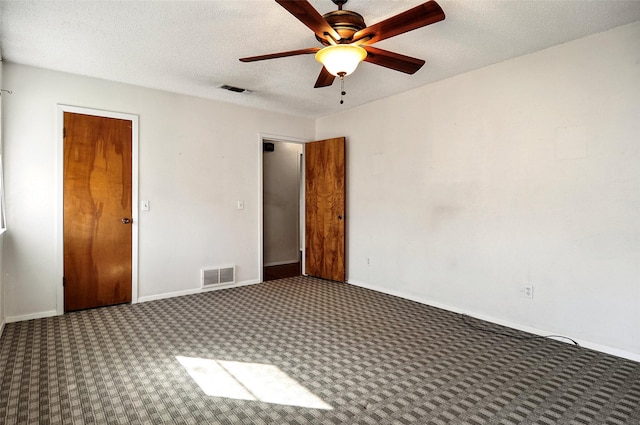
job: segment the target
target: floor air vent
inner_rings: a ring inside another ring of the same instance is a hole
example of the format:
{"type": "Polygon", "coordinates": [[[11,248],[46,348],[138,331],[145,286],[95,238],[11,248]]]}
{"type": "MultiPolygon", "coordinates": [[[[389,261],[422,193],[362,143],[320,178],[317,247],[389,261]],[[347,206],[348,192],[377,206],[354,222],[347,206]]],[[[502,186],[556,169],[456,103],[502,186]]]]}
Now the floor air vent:
{"type": "Polygon", "coordinates": [[[201,276],[202,288],[206,288],[218,285],[226,284],[235,283],[235,266],[224,266],[220,267],[209,267],[201,269],[201,276]]]}

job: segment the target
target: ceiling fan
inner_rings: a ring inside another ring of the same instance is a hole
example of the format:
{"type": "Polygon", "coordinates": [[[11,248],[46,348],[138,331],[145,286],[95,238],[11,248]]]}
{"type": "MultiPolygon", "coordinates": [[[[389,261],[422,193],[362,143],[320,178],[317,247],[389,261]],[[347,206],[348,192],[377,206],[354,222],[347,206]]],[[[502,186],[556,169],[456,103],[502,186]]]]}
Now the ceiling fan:
{"type": "Polygon", "coordinates": [[[337,76],[341,79],[355,70],[361,60],[412,75],[424,65],[424,60],[373,47],[374,43],[403,33],[417,29],[445,19],[445,14],[436,1],[432,0],[370,26],[366,25],[362,16],[355,12],[343,9],[343,5],[349,0],[331,0],[338,6],[338,10],[320,15],[307,0],[275,0],[279,4],[315,33],[315,37],[325,47],[316,47],[242,58],[241,62],[251,62],[313,53],[323,66],[314,88],[331,86],[337,76]]]}

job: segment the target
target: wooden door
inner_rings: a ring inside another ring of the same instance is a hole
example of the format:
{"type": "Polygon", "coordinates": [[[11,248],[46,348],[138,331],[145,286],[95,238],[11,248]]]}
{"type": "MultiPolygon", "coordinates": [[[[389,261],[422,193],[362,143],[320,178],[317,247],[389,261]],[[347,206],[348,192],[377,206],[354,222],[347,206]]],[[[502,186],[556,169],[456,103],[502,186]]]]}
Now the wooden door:
{"type": "Polygon", "coordinates": [[[129,302],[131,301],[132,269],[132,121],[126,120],[65,112],[64,119],[64,293],[65,311],[70,311],[129,302]]]}
{"type": "Polygon", "coordinates": [[[341,282],[345,282],[345,202],[346,198],[345,187],[345,137],[307,143],[305,147],[305,252],[305,270],[308,275],[341,282]]]}

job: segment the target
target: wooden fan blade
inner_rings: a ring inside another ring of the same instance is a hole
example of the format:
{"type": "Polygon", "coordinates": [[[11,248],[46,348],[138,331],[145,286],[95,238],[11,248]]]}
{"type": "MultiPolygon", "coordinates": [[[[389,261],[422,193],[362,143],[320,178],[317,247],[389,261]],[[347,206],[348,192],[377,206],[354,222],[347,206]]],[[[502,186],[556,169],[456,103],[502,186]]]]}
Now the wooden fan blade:
{"type": "Polygon", "coordinates": [[[336,41],[341,39],[340,35],[335,31],[323,17],[323,16],[319,14],[307,0],[276,0],[276,2],[288,11],[300,21],[313,31],[316,35],[322,39],[326,39],[327,38],[326,34],[330,35],[336,41]]]}
{"type": "Polygon", "coordinates": [[[318,88],[330,86],[332,85],[336,77],[328,72],[324,66],[323,67],[314,86],[314,88],[318,88]]]}
{"type": "Polygon", "coordinates": [[[434,23],[445,19],[445,15],[442,8],[433,0],[427,2],[385,20],[356,32],[353,36],[354,41],[370,36],[371,38],[362,44],[370,44],[434,23]]]}
{"type": "Polygon", "coordinates": [[[320,50],[320,48],[308,48],[302,49],[289,51],[270,54],[242,58],[238,59],[243,62],[250,62],[270,59],[279,58],[298,55],[309,54],[314,54],[320,50]]]}
{"type": "Polygon", "coordinates": [[[424,60],[400,54],[369,46],[364,46],[364,49],[367,51],[367,55],[364,61],[368,62],[408,74],[413,74],[419,70],[425,63],[424,60]]]}

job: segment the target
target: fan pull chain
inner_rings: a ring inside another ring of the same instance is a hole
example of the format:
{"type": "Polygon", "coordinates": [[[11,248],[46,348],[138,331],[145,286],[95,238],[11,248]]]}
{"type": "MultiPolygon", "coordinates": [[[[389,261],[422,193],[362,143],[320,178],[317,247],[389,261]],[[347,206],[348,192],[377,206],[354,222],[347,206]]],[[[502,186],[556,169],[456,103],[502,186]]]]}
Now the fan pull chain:
{"type": "Polygon", "coordinates": [[[343,96],[346,95],[346,91],[344,89],[344,75],[340,75],[341,85],[341,93],[340,104],[344,104],[343,96]]]}

